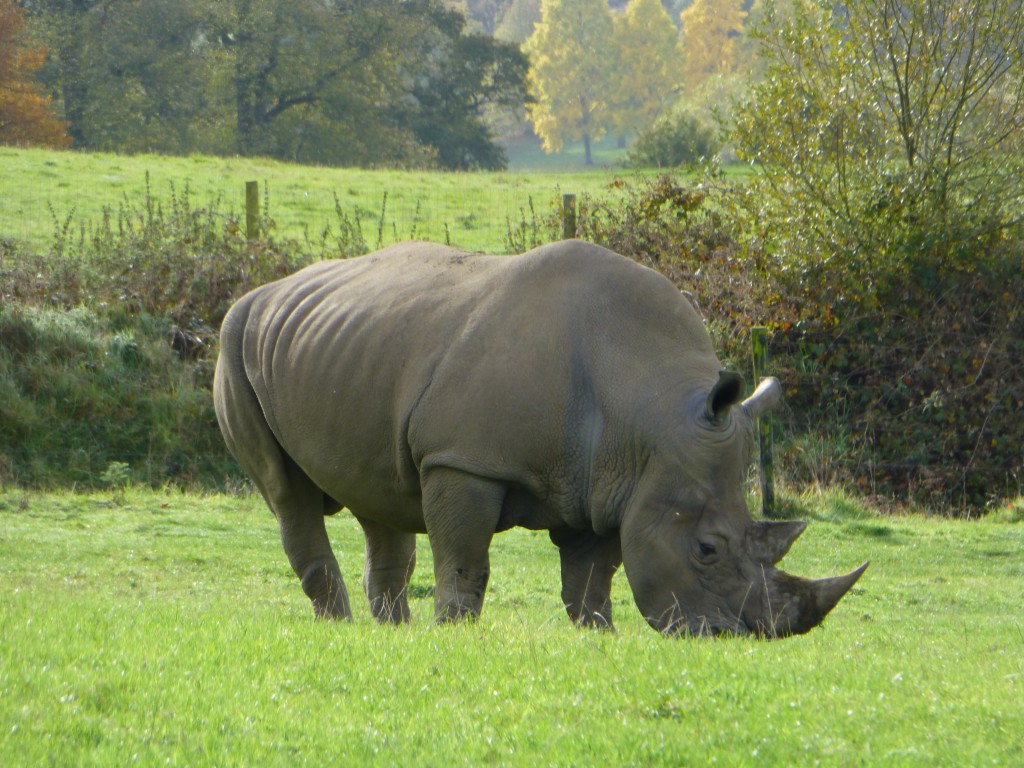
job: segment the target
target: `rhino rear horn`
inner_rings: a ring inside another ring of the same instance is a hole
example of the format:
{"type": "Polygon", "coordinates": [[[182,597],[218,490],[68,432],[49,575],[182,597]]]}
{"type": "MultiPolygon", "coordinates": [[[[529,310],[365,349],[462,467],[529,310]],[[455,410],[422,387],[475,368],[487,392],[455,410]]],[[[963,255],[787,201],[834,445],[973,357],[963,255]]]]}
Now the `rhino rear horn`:
{"type": "Polygon", "coordinates": [[[822,622],[826,616],[848,592],[863,574],[870,563],[866,562],[855,570],[842,576],[820,579],[803,579],[779,572],[777,586],[785,603],[773,619],[771,628],[762,628],[767,636],[779,637],[805,633],[822,622]]]}
{"type": "Polygon", "coordinates": [[[756,419],[776,407],[782,399],[782,388],[780,382],[774,377],[767,377],[760,383],[751,396],[742,402],[742,406],[752,419],[756,419]]]}
{"type": "Polygon", "coordinates": [[[753,524],[747,535],[747,546],[749,554],[754,561],[766,565],[775,565],[784,557],[798,537],[803,533],[806,527],[806,523],[802,521],[760,521],[753,524]]]}

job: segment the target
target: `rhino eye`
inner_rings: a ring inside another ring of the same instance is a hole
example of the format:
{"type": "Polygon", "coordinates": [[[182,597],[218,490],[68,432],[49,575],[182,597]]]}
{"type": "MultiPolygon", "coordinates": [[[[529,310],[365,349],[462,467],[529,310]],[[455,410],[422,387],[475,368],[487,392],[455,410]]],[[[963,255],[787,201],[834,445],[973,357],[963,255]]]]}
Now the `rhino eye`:
{"type": "Polygon", "coordinates": [[[699,552],[701,556],[707,558],[717,554],[717,549],[712,543],[705,541],[699,541],[697,543],[699,552]]]}

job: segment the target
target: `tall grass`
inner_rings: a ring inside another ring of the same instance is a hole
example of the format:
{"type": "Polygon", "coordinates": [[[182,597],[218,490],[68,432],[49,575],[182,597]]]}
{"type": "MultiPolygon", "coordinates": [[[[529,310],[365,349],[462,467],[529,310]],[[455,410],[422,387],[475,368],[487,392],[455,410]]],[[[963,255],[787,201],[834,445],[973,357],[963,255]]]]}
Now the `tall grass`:
{"type": "Polygon", "coordinates": [[[621,573],[614,586],[617,634],[575,631],[559,606],[558,556],[543,533],[515,530],[495,537],[491,585],[481,620],[455,628],[430,625],[430,548],[421,540],[412,592],[413,624],[397,629],[375,626],[358,591],[363,549],[357,524],[346,515],[331,519],[329,527],[357,613],[352,624],[316,622],[278,543],[276,526],[260,500],[251,497],[191,496],[129,489],[118,504],[111,495],[0,493],[0,765],[68,765],[527,765],[1013,765],[1024,761],[1024,636],[1020,616],[1024,527],[990,520],[969,525],[938,519],[877,517],[840,499],[795,499],[816,519],[784,564],[798,574],[826,576],[870,557],[873,566],[822,626],[803,636],[775,642],[742,639],[667,641],[650,630],[636,611],[621,573]]]}

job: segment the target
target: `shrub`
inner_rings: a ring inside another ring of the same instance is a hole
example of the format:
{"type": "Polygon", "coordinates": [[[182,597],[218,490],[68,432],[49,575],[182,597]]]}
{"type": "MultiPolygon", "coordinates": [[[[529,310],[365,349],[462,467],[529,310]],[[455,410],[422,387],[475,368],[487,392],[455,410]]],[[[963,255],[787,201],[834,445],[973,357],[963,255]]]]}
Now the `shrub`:
{"type": "Polygon", "coordinates": [[[278,243],[272,238],[273,220],[264,218],[262,236],[250,242],[240,230],[237,217],[220,212],[218,205],[195,209],[187,189],[163,201],[153,198],[148,191],[140,205],[124,200],[116,211],[108,209],[95,229],[74,231],[72,217],[56,222],[49,254],[35,254],[9,242],[0,245],[0,463],[0,479],[31,486],[103,486],[110,466],[127,465],[133,478],[147,483],[216,486],[234,482],[239,472],[227,453],[218,431],[210,393],[218,327],[232,300],[250,288],[286,274],[311,261],[314,255],[292,243],[278,243]]]}
{"type": "Polygon", "coordinates": [[[156,485],[166,484],[221,486],[238,472],[223,446],[217,427],[209,392],[211,360],[185,361],[169,346],[164,321],[144,315],[103,314],[81,307],[70,310],[7,304],[0,307],[0,463],[6,480],[27,486],[73,485],[98,488],[110,484],[110,468],[121,462],[137,480],[156,485]]]}
{"type": "Polygon", "coordinates": [[[717,347],[730,366],[749,370],[749,328],[765,324],[771,331],[771,369],[785,384],[787,399],[780,420],[782,438],[775,457],[790,480],[798,484],[838,483],[887,504],[915,501],[942,511],[971,514],[1021,493],[1024,464],[1018,439],[1024,432],[1024,330],[1024,244],[1008,239],[979,243],[973,257],[925,268],[908,261],[894,267],[883,284],[870,291],[857,290],[858,275],[841,258],[825,259],[814,269],[799,269],[764,249],[764,233],[756,228],[756,192],[726,184],[712,176],[690,187],[666,177],[631,184],[621,205],[591,204],[579,214],[580,234],[656,268],[696,296],[717,347]],[[741,243],[733,233],[754,233],[741,243]]]}
{"type": "Polygon", "coordinates": [[[688,164],[693,164],[715,155],[719,146],[715,138],[715,131],[686,109],[676,108],[659,117],[654,123],[639,134],[629,152],[629,161],[632,166],[643,168],[673,168],[688,164]]]}

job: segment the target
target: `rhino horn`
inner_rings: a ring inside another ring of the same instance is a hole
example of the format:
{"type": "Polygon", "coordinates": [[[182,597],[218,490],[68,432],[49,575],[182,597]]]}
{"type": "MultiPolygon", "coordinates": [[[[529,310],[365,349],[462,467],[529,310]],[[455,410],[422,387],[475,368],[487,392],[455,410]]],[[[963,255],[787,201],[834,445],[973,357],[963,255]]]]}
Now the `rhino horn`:
{"type": "Polygon", "coordinates": [[[773,592],[775,601],[781,598],[783,604],[770,607],[773,612],[770,626],[758,626],[759,633],[769,637],[780,637],[805,633],[822,622],[826,615],[830,612],[855,584],[868,566],[867,562],[844,576],[821,579],[804,579],[781,572],[776,572],[773,592]]]}
{"type": "Polygon", "coordinates": [[[742,406],[752,419],[756,419],[776,407],[782,399],[782,388],[780,382],[774,377],[767,377],[760,383],[751,396],[742,402],[742,406]]]}
{"type": "Polygon", "coordinates": [[[760,521],[753,524],[748,533],[747,544],[748,551],[754,561],[766,565],[775,565],[784,557],[798,537],[803,533],[806,527],[806,523],[802,521],[760,521]]]}

